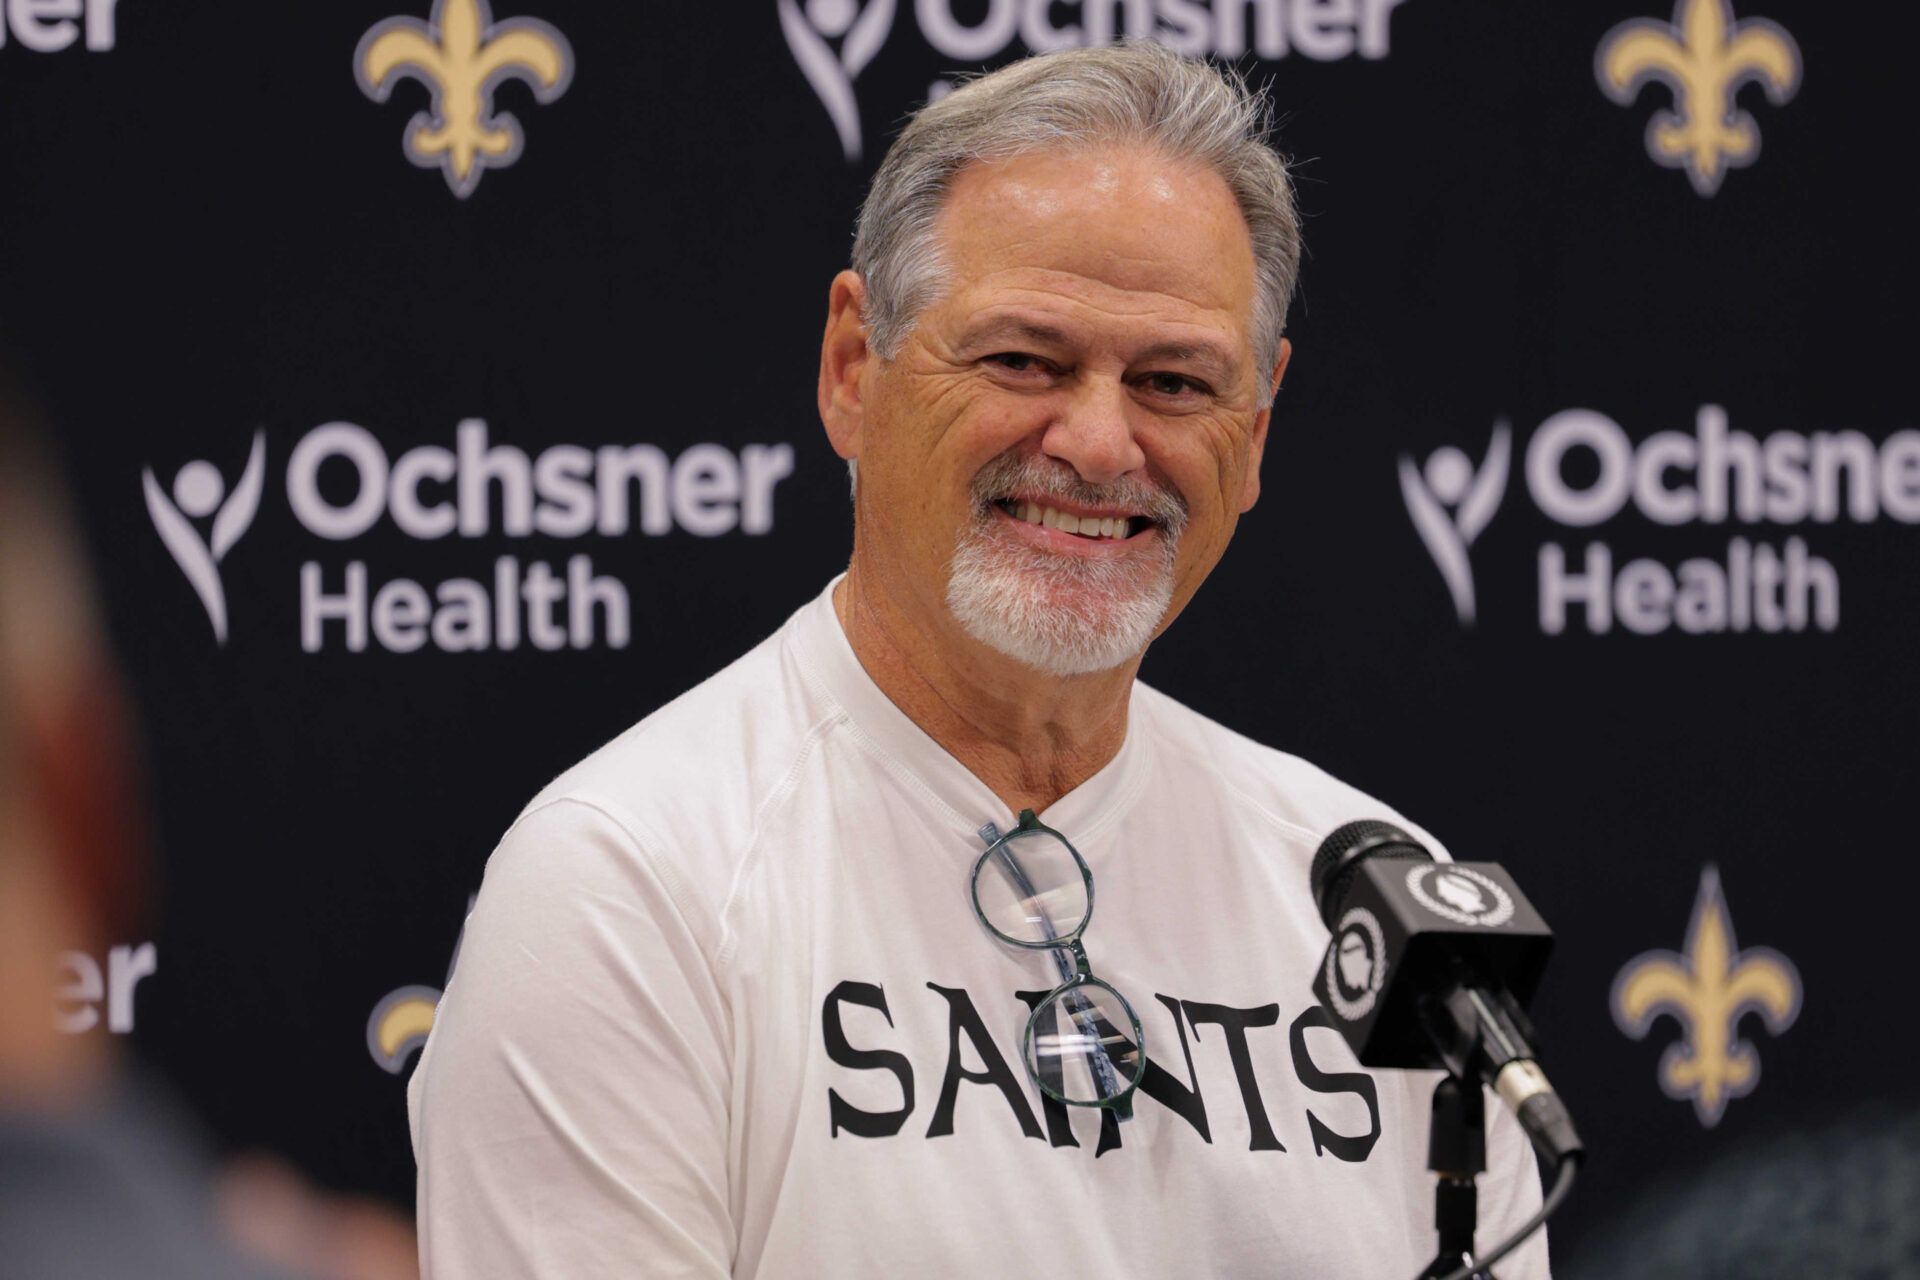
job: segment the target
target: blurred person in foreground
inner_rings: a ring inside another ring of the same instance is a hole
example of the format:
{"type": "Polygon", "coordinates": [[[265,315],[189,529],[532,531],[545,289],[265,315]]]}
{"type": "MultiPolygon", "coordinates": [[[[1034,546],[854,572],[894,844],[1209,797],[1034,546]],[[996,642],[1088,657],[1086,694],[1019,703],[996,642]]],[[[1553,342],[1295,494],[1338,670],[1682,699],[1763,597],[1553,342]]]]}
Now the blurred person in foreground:
{"type": "MultiPolygon", "coordinates": [[[[1394,812],[1298,759],[1248,741],[1136,681],[1143,651],[1193,597],[1256,498],[1272,403],[1291,355],[1281,332],[1300,257],[1298,225],[1285,165],[1267,144],[1264,105],[1237,80],[1148,44],[1033,57],[975,81],[921,110],[890,149],[861,212],[852,265],[832,281],[817,394],[830,442],[856,469],[851,566],[765,643],[567,771],[533,799],[493,854],[434,1030],[410,1086],[424,1271],[431,1277],[936,1275],[1373,1277],[1414,1275],[1434,1254],[1431,1180],[1424,1166],[1431,1075],[1363,1074],[1308,992],[1326,936],[1306,889],[1317,842],[1341,822],[1394,812]]],[[[1480,1244],[1500,1240],[1539,1205],[1538,1175],[1515,1123],[1493,1108],[1480,1244]]],[[[1504,1280],[1545,1277],[1546,1244],[1538,1237],[1499,1269],[1504,1280]]],[[[1261,662],[1257,643],[1222,661],[1261,662]]]]}
{"type": "Polygon", "coordinates": [[[402,1280],[417,1275],[411,1231],[390,1211],[366,1201],[320,1194],[282,1162],[258,1155],[219,1171],[188,1118],[160,1087],[114,1053],[104,1033],[68,1034],[56,1029],[56,973],[66,952],[97,954],[131,934],[142,913],[144,857],[126,705],[98,623],[89,573],[53,466],[23,422],[20,398],[0,380],[0,1280],[402,1280]]]}
{"type": "Polygon", "coordinates": [[[1850,1104],[1832,1116],[1732,1142],[1702,1166],[1667,1171],[1638,1188],[1631,1203],[1589,1227],[1571,1267],[1573,1280],[1769,1280],[1915,1280],[1920,1271],[1920,1112],[1909,1094],[1850,1104]]]}

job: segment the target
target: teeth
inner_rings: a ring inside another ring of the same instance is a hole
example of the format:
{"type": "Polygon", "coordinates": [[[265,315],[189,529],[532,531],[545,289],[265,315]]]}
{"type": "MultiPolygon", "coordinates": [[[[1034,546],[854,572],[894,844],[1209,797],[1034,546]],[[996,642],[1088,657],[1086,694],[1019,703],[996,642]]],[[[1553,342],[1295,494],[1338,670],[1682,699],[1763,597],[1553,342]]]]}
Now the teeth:
{"type": "Polygon", "coordinates": [[[1134,520],[1129,517],[1083,517],[1061,511],[1030,501],[1010,501],[1002,505],[1016,519],[1092,539],[1125,539],[1134,530],[1134,520]]]}

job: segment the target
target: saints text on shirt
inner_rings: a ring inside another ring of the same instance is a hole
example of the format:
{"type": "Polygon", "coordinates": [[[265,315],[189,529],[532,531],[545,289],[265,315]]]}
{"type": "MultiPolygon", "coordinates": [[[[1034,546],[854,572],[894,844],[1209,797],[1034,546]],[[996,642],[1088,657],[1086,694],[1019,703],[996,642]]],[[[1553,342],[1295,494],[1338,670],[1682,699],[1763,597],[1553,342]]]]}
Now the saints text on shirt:
{"type": "MultiPolygon", "coordinates": [[[[1058,1147],[1078,1147],[1066,1105],[1033,1089],[1019,1067],[1018,1049],[1004,1052],[987,1019],[999,1013],[1023,1017],[1048,996],[1046,991],[1018,991],[990,1006],[985,1017],[967,989],[930,982],[903,998],[944,1002],[947,1031],[943,1059],[922,1052],[918,1061],[908,1054],[883,985],[847,979],[834,986],[822,1004],[821,1031],[826,1055],[839,1068],[892,1075],[898,1103],[881,1109],[854,1104],[842,1090],[851,1088],[851,1076],[828,1094],[831,1133],[881,1139],[901,1134],[924,1102],[922,1083],[933,1070],[941,1081],[923,1132],[928,1139],[954,1134],[961,1091],[1001,1102],[1022,1135],[1058,1147]],[[848,1022],[861,1018],[861,1032],[850,1036],[848,1022]]],[[[1149,1060],[1138,1089],[1138,1107],[1162,1106],[1184,1121],[1202,1143],[1212,1144],[1223,1082],[1215,1081],[1215,1111],[1211,1116],[1190,1040],[1218,1037],[1230,1063],[1239,1109],[1232,1130],[1246,1133],[1249,1150],[1285,1152],[1286,1117],[1277,1120],[1263,1095],[1255,1068],[1255,1054],[1277,1050],[1278,1031],[1254,1035],[1282,1021],[1278,1003],[1245,1008],[1155,994],[1165,1017],[1141,1010],[1148,1023],[1149,1060]]],[[[1299,1110],[1314,1152],[1348,1162],[1365,1162],[1382,1134],[1378,1091],[1372,1076],[1358,1071],[1328,1071],[1313,1060],[1305,1033],[1314,1027],[1329,1029],[1323,1054],[1336,1051],[1340,1043],[1323,1009],[1310,1004],[1286,1026],[1286,1051],[1302,1088],[1317,1095],[1353,1095],[1366,1105],[1366,1132],[1344,1133],[1303,1105],[1299,1110]]],[[[1110,1111],[1102,1111],[1095,1157],[1123,1145],[1122,1128],[1110,1111]]],[[[870,1102],[876,1080],[862,1082],[861,1100],[870,1102]]],[[[1003,1111],[988,1100],[987,1110],[1003,1111]]]]}

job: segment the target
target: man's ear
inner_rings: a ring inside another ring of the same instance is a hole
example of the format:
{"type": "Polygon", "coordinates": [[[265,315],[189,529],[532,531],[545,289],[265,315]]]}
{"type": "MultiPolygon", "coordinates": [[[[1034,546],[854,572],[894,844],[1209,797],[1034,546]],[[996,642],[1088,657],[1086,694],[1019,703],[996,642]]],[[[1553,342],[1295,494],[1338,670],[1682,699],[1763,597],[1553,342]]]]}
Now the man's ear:
{"type": "MultiPolygon", "coordinates": [[[[1248,466],[1239,510],[1244,514],[1254,506],[1260,493],[1259,472],[1269,428],[1272,411],[1271,406],[1259,411],[1255,418],[1248,466]]],[[[1292,350],[1290,341],[1283,338],[1280,343],[1278,357],[1271,373],[1270,398],[1277,394],[1289,364],[1292,350]]]]}
{"type": "Polygon", "coordinates": [[[817,391],[818,408],[832,446],[841,458],[852,459],[859,457],[864,416],[862,377],[872,357],[864,324],[866,291],[863,279],[851,269],[838,272],[830,288],[829,313],[823,337],[817,391]]]}

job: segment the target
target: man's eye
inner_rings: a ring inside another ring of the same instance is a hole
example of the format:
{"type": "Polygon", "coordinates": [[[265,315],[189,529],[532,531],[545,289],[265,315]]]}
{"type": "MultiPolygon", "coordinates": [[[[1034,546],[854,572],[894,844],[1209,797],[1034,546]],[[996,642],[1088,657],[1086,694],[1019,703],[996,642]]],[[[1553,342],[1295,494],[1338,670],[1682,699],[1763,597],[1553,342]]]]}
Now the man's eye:
{"type": "Polygon", "coordinates": [[[1149,374],[1142,380],[1148,389],[1158,394],[1170,396],[1182,396],[1204,392],[1208,389],[1195,380],[1183,375],[1165,372],[1149,374]]]}
{"type": "Polygon", "coordinates": [[[1043,369],[1044,365],[1039,358],[1028,353],[1018,352],[1005,352],[986,356],[986,361],[1013,372],[1024,372],[1043,369]]]}

